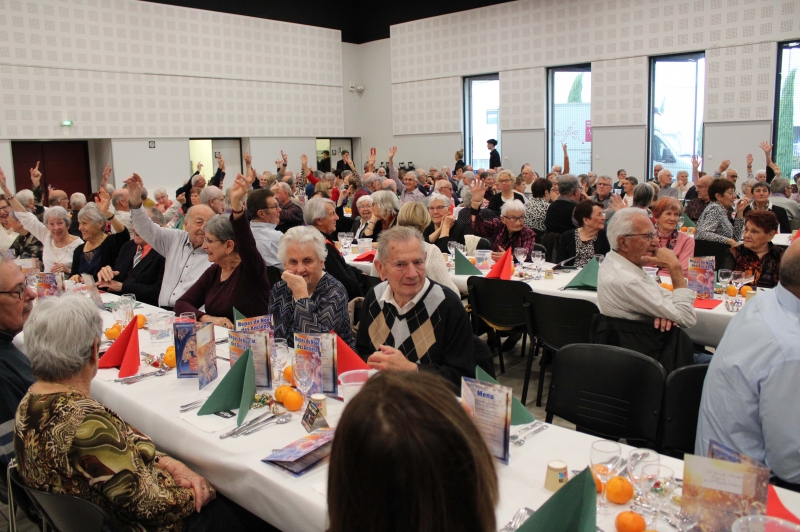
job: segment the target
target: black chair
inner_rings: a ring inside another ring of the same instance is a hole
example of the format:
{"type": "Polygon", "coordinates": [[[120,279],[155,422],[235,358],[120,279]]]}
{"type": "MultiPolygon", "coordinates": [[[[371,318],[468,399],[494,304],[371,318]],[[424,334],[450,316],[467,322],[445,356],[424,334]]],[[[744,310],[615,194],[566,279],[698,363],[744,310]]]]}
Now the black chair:
{"type": "Polygon", "coordinates": [[[722,266],[723,259],[727,256],[731,248],[729,244],[711,241],[695,239],[694,257],[704,257],[711,256],[715,257],[715,270],[719,270],[722,266]]]}
{"type": "Polygon", "coordinates": [[[282,271],[278,268],[274,266],[267,266],[267,274],[271,287],[282,280],[282,271]]]}
{"type": "Polygon", "coordinates": [[[493,356],[491,350],[486,342],[477,336],[473,334],[473,343],[476,365],[492,377],[496,379],[496,375],[493,362],[493,356]]]}
{"type": "Polygon", "coordinates": [[[374,287],[384,281],[379,277],[370,276],[365,274],[366,275],[361,276],[361,285],[362,295],[365,297],[374,287]]]}
{"type": "Polygon", "coordinates": [[[659,447],[660,452],[682,459],[684,454],[694,454],[696,433],[704,381],[709,365],[704,363],[680,368],[670,373],[666,380],[664,395],[661,435],[659,447]]]}
{"type": "Polygon", "coordinates": [[[481,237],[478,242],[476,246],[476,249],[481,250],[491,250],[492,248],[491,242],[486,238],[481,237]]]}
{"type": "Polygon", "coordinates": [[[552,362],[552,354],[567,345],[575,343],[589,343],[592,319],[600,311],[595,304],[585,300],[532,293],[525,294],[523,304],[526,308],[527,329],[530,337],[535,340],[535,352],[530,352],[526,365],[525,382],[523,387],[522,402],[526,402],[533,360],[540,350],[544,350],[540,359],[540,371],[536,402],[536,406],[541,406],[546,366],[552,362]]]}
{"type": "MultiPolygon", "coordinates": [[[[8,507],[13,508],[13,501],[18,493],[24,493],[29,497],[33,505],[42,517],[48,529],[52,529],[58,532],[116,532],[117,528],[105,510],[92,502],[75,496],[54,494],[27,487],[20,477],[16,467],[10,467],[8,472],[11,483],[11,492],[12,500],[8,507]]],[[[14,514],[12,509],[12,520],[14,514]]]]}
{"type": "Polygon", "coordinates": [[[545,246],[541,244],[535,243],[533,246],[533,250],[531,251],[539,251],[545,254],[546,257],[547,253],[547,250],[545,246]]]}
{"type": "Polygon", "coordinates": [[[518,281],[510,281],[472,276],[467,279],[469,303],[471,307],[473,330],[477,336],[483,331],[481,325],[485,325],[494,330],[501,372],[505,372],[502,344],[500,340],[501,333],[512,334],[516,332],[523,332],[522,353],[526,348],[526,325],[523,298],[525,294],[531,292],[531,287],[526,283],[518,281]]]}
{"type": "Polygon", "coordinates": [[[593,344],[573,344],[560,349],[556,355],[546,410],[546,422],[551,423],[554,416],[558,416],[576,425],[580,430],[611,439],[625,438],[657,442],[666,374],[662,366],[651,358],[623,348],[593,344]]]}
{"type": "Polygon", "coordinates": [[[561,235],[561,233],[548,232],[550,233],[546,233],[542,239],[542,244],[546,249],[546,261],[551,262],[555,262],[557,251],[558,245],[561,235]]]}

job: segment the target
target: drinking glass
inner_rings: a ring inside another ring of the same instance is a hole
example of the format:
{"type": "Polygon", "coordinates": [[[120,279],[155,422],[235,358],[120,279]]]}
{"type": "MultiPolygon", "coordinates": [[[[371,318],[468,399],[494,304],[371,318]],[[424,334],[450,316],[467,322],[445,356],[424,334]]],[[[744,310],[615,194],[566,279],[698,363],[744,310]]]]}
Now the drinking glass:
{"type": "Polygon", "coordinates": [[[133,320],[134,310],[134,301],[125,297],[120,297],[117,301],[112,313],[114,319],[121,327],[125,327],[133,320]]]}
{"type": "Polygon", "coordinates": [[[466,244],[457,244],[457,248],[458,248],[460,252],[466,256],[467,252],[467,249],[466,244]]]}
{"type": "Polygon", "coordinates": [[[628,457],[628,471],[634,488],[636,500],[641,501],[647,488],[643,476],[642,471],[645,466],[654,464],[656,465],[660,464],[660,457],[658,453],[650,449],[641,448],[630,450],[628,457]]]}
{"type": "Polygon", "coordinates": [[[122,294],[121,297],[131,299],[134,303],[136,302],[136,298],[135,294],[131,294],[133,293],[129,294],[122,294]]]}
{"type": "Polygon", "coordinates": [[[308,355],[295,355],[292,360],[293,377],[304,399],[304,408],[308,400],[308,392],[312,385],[320,362],[314,356],[308,355]]]}
{"type": "Polygon", "coordinates": [[[698,525],[702,512],[699,493],[692,488],[687,487],[685,490],[681,488],[676,488],[670,501],[669,508],[674,523],[680,532],[688,532],[698,525]]]}
{"type": "Polygon", "coordinates": [[[676,231],[680,232],[684,222],[682,215],[678,220],[677,223],[676,227],[676,231]]]}
{"type": "MultiPolygon", "coordinates": [[[[646,488],[645,495],[645,499],[658,511],[665,511],[670,502],[676,483],[674,477],[674,473],[672,469],[663,465],[649,464],[642,469],[642,473],[646,488]]],[[[655,525],[658,523],[658,514],[656,514],[655,525]]],[[[657,526],[652,527],[657,529],[657,526]]]]}
{"type": "Polygon", "coordinates": [[[590,457],[590,462],[593,472],[602,484],[603,497],[597,504],[597,514],[606,515],[614,513],[616,510],[609,507],[607,503],[606,490],[606,484],[609,479],[615,475],[621,461],[621,448],[618,443],[606,440],[602,440],[592,443],[590,457]]]}
{"type": "Polygon", "coordinates": [[[343,242],[343,246],[347,249],[342,250],[347,253],[351,253],[351,245],[355,237],[355,233],[351,232],[347,232],[346,234],[345,232],[345,241],[343,242]]]}
{"type": "Polygon", "coordinates": [[[719,269],[718,274],[719,281],[723,286],[723,291],[729,286],[732,276],[732,271],[728,269],[719,269]]]}
{"type": "Polygon", "coordinates": [[[603,260],[604,260],[605,256],[604,254],[595,254],[594,257],[598,263],[598,264],[602,264],[603,260]]]}
{"type": "Polygon", "coordinates": [[[447,247],[449,254],[451,258],[450,260],[453,261],[455,260],[455,249],[457,248],[458,244],[458,243],[452,240],[448,242],[447,247]]]}
{"type": "Polygon", "coordinates": [[[537,270],[541,270],[543,265],[545,261],[545,256],[544,252],[540,251],[536,251],[532,252],[533,260],[537,270]]]}
{"type": "Polygon", "coordinates": [[[738,293],[744,284],[745,278],[744,272],[739,271],[732,272],[731,280],[732,284],[736,287],[738,293]]]}
{"type": "Polygon", "coordinates": [[[270,356],[273,373],[273,387],[276,388],[280,385],[286,383],[283,377],[283,373],[289,359],[289,348],[285,339],[274,339],[270,356]]]}
{"type": "Polygon", "coordinates": [[[156,313],[148,317],[148,322],[152,354],[161,354],[166,352],[166,348],[172,344],[172,325],[171,321],[173,317],[171,314],[161,313],[156,313]]]}
{"type": "Polygon", "coordinates": [[[193,312],[183,312],[185,313],[181,313],[178,321],[183,322],[196,322],[196,314],[193,312]]]}
{"type": "Polygon", "coordinates": [[[513,249],[514,256],[519,264],[523,265],[528,255],[528,251],[527,248],[522,247],[518,247],[513,249]]]}

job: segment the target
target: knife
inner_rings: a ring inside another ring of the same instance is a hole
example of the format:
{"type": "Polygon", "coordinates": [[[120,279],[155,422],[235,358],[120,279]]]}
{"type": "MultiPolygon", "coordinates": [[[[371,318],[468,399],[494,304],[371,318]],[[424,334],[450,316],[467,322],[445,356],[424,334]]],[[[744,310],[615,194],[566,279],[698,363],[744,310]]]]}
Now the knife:
{"type": "Polygon", "coordinates": [[[277,416],[271,412],[268,412],[246,422],[232,430],[221,435],[220,434],[220,439],[224,439],[244,430],[248,427],[257,422],[266,420],[277,416]]]}

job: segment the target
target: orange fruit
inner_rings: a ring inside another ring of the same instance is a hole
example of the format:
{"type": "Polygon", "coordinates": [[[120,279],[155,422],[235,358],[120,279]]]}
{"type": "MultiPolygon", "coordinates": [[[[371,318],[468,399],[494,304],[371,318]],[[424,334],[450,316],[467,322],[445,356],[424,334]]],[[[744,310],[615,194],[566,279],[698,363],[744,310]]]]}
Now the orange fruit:
{"type": "Polygon", "coordinates": [[[682,226],[681,228],[681,232],[688,232],[688,227],[686,226],[682,226]]]}
{"type": "Polygon", "coordinates": [[[742,286],[742,289],[741,287],[740,292],[741,296],[746,297],[749,292],[753,291],[753,288],[749,286],[742,286]]]}
{"type": "Polygon", "coordinates": [[[670,291],[673,291],[673,286],[667,283],[660,283],[660,286],[670,291]]]}
{"type": "Polygon", "coordinates": [[[166,351],[163,358],[165,365],[171,368],[176,368],[176,354],[174,346],[169,346],[166,351]]]}
{"type": "Polygon", "coordinates": [[[121,332],[119,328],[115,327],[112,327],[105,330],[105,334],[106,338],[110,340],[114,340],[120,336],[121,332]]]}
{"type": "Polygon", "coordinates": [[[297,391],[291,390],[284,395],[284,399],[283,404],[286,409],[290,411],[296,411],[301,409],[303,405],[304,400],[302,395],[297,391]]]}
{"type": "Polygon", "coordinates": [[[146,325],[147,321],[147,317],[141,314],[136,314],[135,316],[137,320],[137,325],[138,329],[141,329],[146,325]]]}
{"type": "Polygon", "coordinates": [[[626,479],[619,476],[610,478],[606,485],[606,496],[609,501],[616,504],[624,504],[633,498],[633,485],[626,479]]]}
{"type": "Polygon", "coordinates": [[[293,387],[286,385],[282,385],[276,389],[274,394],[275,398],[279,403],[283,403],[286,396],[289,392],[293,391],[293,387]]]}
{"type": "Polygon", "coordinates": [[[293,378],[293,370],[292,366],[287,366],[284,370],[284,371],[283,375],[285,380],[289,382],[292,386],[296,386],[296,384],[293,378]]]}
{"type": "Polygon", "coordinates": [[[615,522],[616,530],[619,532],[644,532],[646,529],[646,524],[644,519],[640,514],[629,511],[622,511],[616,518],[615,522]]]}
{"type": "Polygon", "coordinates": [[[727,287],[726,291],[727,295],[731,297],[735,297],[738,293],[736,287],[732,285],[727,287]]]}
{"type": "MultiPolygon", "coordinates": [[[[602,493],[603,487],[601,482],[597,477],[594,470],[591,470],[592,475],[595,482],[596,488],[596,492],[598,493],[602,493]]],[[[598,468],[599,468],[601,472],[605,469],[605,466],[601,465],[594,466],[598,468]]]]}
{"type": "Polygon", "coordinates": [[[121,331],[122,330],[122,326],[118,323],[115,323],[111,328],[121,331]]]}
{"type": "Polygon", "coordinates": [[[469,261],[474,265],[476,264],[476,260],[475,257],[468,257],[469,261]]]}

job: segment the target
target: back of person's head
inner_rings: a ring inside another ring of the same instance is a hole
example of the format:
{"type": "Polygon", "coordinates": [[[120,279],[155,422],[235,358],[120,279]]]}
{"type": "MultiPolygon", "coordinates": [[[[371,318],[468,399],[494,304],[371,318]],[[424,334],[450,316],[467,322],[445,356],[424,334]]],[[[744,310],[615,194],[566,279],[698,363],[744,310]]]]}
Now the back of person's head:
{"type": "Polygon", "coordinates": [[[780,193],[782,194],[788,188],[790,188],[790,182],[787,178],[781,177],[775,177],[771,183],[771,191],[773,194],[780,193]]]}
{"type": "Polygon", "coordinates": [[[82,193],[76,192],[71,195],[70,200],[70,205],[73,210],[80,210],[86,203],[86,196],[82,193]]]}
{"type": "Polygon", "coordinates": [[[261,189],[256,189],[248,193],[247,200],[247,206],[248,216],[251,221],[259,219],[258,212],[259,211],[267,208],[267,198],[274,196],[274,193],[270,190],[266,188],[259,188],[261,189]]]}
{"type": "Polygon", "coordinates": [[[632,207],[648,208],[650,205],[655,194],[653,188],[646,183],[640,183],[635,186],[633,192],[633,198],[632,207]]]}
{"type": "Polygon", "coordinates": [[[539,178],[534,181],[531,186],[531,191],[532,197],[537,198],[544,198],[546,192],[550,191],[552,188],[552,182],[547,179],[543,178],[539,178]]]}
{"type": "Polygon", "coordinates": [[[329,532],[435,532],[464,531],[487,532],[496,530],[495,509],[498,499],[498,484],[493,460],[480,433],[441,377],[426,373],[380,372],[369,380],[347,406],[338,425],[330,460],[328,486],[329,532]]]}
{"type": "Polygon", "coordinates": [[[796,297],[800,298],[800,238],[791,244],[783,254],[779,272],[780,284],[795,295],[796,297]]]}
{"type": "Polygon", "coordinates": [[[568,196],[574,194],[579,187],[579,183],[577,177],[571,174],[559,175],[557,180],[559,189],[559,194],[563,196],[568,196]]]}
{"type": "Polygon", "coordinates": [[[427,208],[420,202],[407,202],[400,207],[397,218],[397,222],[399,226],[405,226],[414,228],[422,233],[431,224],[431,218],[427,208]]]}

